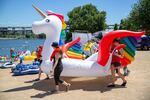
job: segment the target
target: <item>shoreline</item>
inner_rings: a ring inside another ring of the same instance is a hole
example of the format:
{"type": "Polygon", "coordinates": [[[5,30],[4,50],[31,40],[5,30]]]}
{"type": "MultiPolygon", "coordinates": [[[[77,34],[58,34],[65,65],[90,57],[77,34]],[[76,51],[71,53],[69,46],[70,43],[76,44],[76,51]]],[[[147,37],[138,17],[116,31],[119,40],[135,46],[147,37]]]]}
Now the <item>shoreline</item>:
{"type": "Polygon", "coordinates": [[[1,38],[0,36],[0,40],[4,40],[11,39],[18,39],[16,38],[1,38]]]}
{"type": "MultiPolygon", "coordinates": [[[[29,39],[33,40],[34,39],[41,39],[39,38],[0,38],[0,40],[15,40],[24,39],[28,40],[29,39]]],[[[43,40],[42,38],[41,40],[43,40]]]]}

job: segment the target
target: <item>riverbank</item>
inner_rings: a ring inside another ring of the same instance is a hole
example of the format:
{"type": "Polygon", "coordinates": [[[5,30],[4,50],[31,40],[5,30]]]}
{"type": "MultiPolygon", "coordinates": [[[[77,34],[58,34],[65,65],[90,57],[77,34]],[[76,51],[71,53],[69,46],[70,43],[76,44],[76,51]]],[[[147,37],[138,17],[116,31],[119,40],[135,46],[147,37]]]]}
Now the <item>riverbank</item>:
{"type": "Polygon", "coordinates": [[[16,38],[1,38],[0,36],[0,40],[4,40],[13,39],[18,39],[16,38]]]}
{"type": "Polygon", "coordinates": [[[22,38],[24,37],[20,38],[21,37],[13,38],[6,38],[0,37],[0,40],[7,40],[11,39],[9,40],[13,39],[11,40],[18,39],[40,39],[38,38],[22,38]]]}
{"type": "MultiPolygon", "coordinates": [[[[150,56],[150,51],[138,51],[136,55],[135,61],[130,65],[127,67],[129,68],[131,72],[129,76],[127,78],[128,82],[126,87],[124,88],[120,87],[119,85],[115,88],[109,88],[105,87],[111,82],[111,80],[110,76],[99,78],[91,77],[93,78],[71,78],[63,77],[63,79],[72,84],[72,85],[69,92],[64,92],[65,88],[61,86],[61,93],[59,94],[51,94],[47,91],[53,90],[54,88],[54,83],[53,79],[47,80],[43,80],[46,76],[42,73],[42,81],[36,82],[31,81],[36,78],[37,78],[38,74],[34,75],[16,76],[11,76],[10,69],[0,69],[0,100],[30,100],[34,99],[39,100],[39,99],[46,100],[150,100],[150,94],[149,96],[150,90],[150,60],[149,62],[150,56]]],[[[123,82],[119,79],[116,84],[120,84],[123,82]]]]}

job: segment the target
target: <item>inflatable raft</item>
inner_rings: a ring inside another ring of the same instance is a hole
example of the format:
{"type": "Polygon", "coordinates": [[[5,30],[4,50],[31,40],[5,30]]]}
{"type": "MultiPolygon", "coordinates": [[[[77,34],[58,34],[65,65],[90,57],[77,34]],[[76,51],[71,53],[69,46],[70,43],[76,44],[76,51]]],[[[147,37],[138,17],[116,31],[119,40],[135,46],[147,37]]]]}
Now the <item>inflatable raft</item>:
{"type": "Polygon", "coordinates": [[[15,67],[17,68],[12,69],[13,75],[16,76],[22,75],[33,74],[37,74],[39,71],[39,64],[19,64],[15,67]]]}

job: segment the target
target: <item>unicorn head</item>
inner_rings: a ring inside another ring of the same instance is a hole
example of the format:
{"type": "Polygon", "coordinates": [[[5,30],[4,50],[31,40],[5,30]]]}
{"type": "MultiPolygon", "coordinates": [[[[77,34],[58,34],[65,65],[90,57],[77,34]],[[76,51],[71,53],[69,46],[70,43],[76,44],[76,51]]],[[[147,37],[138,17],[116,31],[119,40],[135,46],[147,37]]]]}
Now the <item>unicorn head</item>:
{"type": "Polygon", "coordinates": [[[53,39],[58,38],[59,38],[62,28],[63,24],[63,18],[60,14],[56,14],[50,11],[47,11],[47,14],[49,15],[45,15],[40,9],[33,5],[33,6],[38,13],[43,17],[43,20],[39,21],[35,21],[32,25],[32,29],[35,34],[40,34],[42,33],[46,34],[46,37],[50,37],[52,38],[53,36],[53,39]]]}

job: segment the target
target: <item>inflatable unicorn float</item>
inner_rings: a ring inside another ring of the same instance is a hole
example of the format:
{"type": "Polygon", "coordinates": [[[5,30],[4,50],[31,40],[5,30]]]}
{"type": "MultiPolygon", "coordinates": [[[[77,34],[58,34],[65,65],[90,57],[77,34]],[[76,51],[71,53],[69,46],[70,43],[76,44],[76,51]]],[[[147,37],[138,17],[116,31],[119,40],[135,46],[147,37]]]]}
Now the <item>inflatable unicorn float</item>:
{"type": "MultiPolygon", "coordinates": [[[[61,75],[61,76],[76,77],[97,77],[109,75],[109,71],[111,63],[112,57],[112,53],[110,53],[110,48],[112,43],[115,38],[121,38],[131,36],[141,36],[146,33],[144,32],[136,32],[121,30],[116,31],[108,32],[102,39],[99,43],[99,52],[92,55],[88,58],[84,60],[79,59],[75,59],[69,58],[66,54],[67,49],[71,46],[69,45],[72,44],[72,45],[77,42],[80,41],[80,37],[76,40],[69,43],[65,44],[62,46],[62,50],[64,54],[64,58],[62,59],[63,67],[63,71],[61,75]]],[[[41,66],[42,71],[45,73],[49,74],[49,73],[52,68],[52,61],[50,61],[50,57],[53,51],[53,49],[51,46],[52,42],[59,42],[60,35],[64,22],[63,15],[54,13],[55,12],[48,11],[48,15],[45,15],[40,9],[33,5],[33,6],[38,13],[43,17],[43,20],[33,22],[32,27],[32,29],[35,34],[39,34],[42,33],[46,34],[46,39],[44,43],[42,54],[42,58],[43,60],[41,66]]]]}

